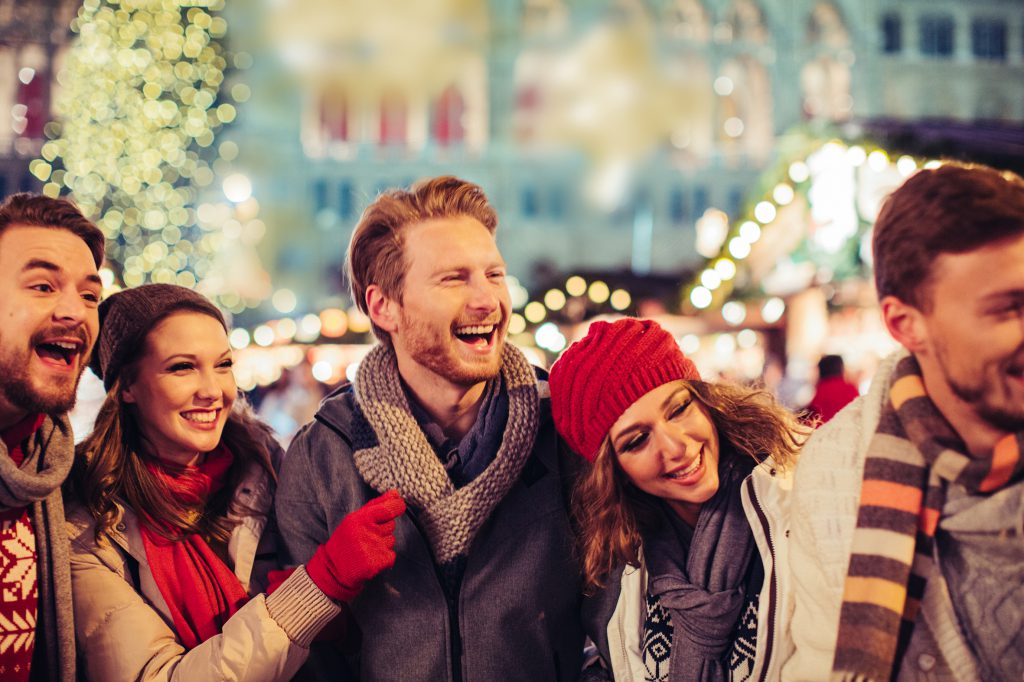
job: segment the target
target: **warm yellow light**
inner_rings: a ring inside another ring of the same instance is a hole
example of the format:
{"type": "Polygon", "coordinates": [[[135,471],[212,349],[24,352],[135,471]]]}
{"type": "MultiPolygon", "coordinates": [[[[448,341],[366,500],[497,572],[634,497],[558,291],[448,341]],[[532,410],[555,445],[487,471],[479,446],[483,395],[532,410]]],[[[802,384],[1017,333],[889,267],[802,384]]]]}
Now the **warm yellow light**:
{"type": "MultiPolygon", "coordinates": [[[[54,106],[59,120],[46,126],[50,140],[41,147],[41,158],[29,164],[30,173],[45,183],[43,191],[51,197],[66,191],[107,236],[107,261],[121,266],[123,284],[134,287],[149,281],[174,282],[187,286],[211,284],[202,280],[213,276],[218,283],[205,289],[226,308],[234,311],[260,302],[267,294],[253,289],[240,296],[234,292],[257,278],[226,271],[213,265],[223,244],[202,234],[193,211],[198,197],[197,188],[209,186],[216,178],[200,148],[212,145],[221,126],[236,119],[237,109],[220,91],[228,61],[219,39],[225,36],[229,24],[217,13],[224,9],[224,0],[101,1],[85,0],[70,26],[77,35],[66,55],[54,106]]],[[[230,93],[233,103],[248,99],[248,86],[237,82],[230,93]]],[[[229,160],[237,157],[237,145],[224,144],[220,156],[229,160]]],[[[251,57],[235,57],[236,62],[251,62],[251,57]]],[[[219,232],[221,222],[209,229],[219,232]]]]}
{"type": "Polygon", "coordinates": [[[546,315],[546,309],[542,303],[536,301],[532,301],[525,306],[523,313],[524,317],[531,323],[538,323],[544,319],[546,315]]]}
{"type": "Polygon", "coordinates": [[[573,276],[567,279],[565,287],[566,291],[572,296],[581,296],[587,291],[587,284],[583,277],[577,276],[573,276]]]}
{"type": "Polygon", "coordinates": [[[320,332],[324,337],[335,338],[343,336],[348,329],[348,317],[343,310],[335,308],[330,308],[322,311],[319,316],[321,325],[320,332]]]}
{"type": "Polygon", "coordinates": [[[545,294],[544,303],[547,308],[553,311],[559,311],[565,306],[566,298],[563,292],[557,289],[552,289],[545,294]]]}
{"type": "Polygon", "coordinates": [[[513,313],[510,317],[508,329],[509,334],[518,334],[523,333],[526,329],[527,323],[524,317],[517,313],[513,313]]]}
{"type": "Polygon", "coordinates": [[[607,301],[610,295],[610,290],[607,284],[602,281],[598,280],[590,284],[588,291],[588,296],[593,303],[601,304],[607,301]]]}

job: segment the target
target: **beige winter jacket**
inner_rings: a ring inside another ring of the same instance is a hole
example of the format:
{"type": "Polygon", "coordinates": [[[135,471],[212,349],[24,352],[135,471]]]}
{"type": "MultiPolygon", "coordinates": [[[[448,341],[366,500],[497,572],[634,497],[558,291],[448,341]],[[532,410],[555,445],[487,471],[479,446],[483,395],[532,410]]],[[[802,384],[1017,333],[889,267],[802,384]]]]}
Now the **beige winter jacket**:
{"type": "Polygon", "coordinates": [[[101,682],[127,680],[226,680],[249,681],[289,680],[304,662],[312,639],[341,609],[321,592],[301,567],[269,597],[261,594],[267,571],[277,566],[260,558],[275,556],[276,537],[266,526],[273,495],[273,482],[256,466],[239,485],[235,499],[258,513],[241,518],[228,543],[228,553],[236,575],[252,597],[224,626],[222,633],[187,652],[177,638],[167,606],[153,579],[144,551],[137,515],[124,507],[111,535],[112,542],[96,543],[94,536],[94,522],[84,507],[68,509],[68,531],[71,547],[71,572],[78,656],[88,680],[101,682]]]}

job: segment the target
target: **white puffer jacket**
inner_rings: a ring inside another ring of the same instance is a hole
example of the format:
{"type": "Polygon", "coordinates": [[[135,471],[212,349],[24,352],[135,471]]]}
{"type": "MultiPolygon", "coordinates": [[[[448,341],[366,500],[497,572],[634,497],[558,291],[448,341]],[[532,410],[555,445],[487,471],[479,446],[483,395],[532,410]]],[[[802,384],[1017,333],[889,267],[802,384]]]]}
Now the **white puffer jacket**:
{"type": "MultiPolygon", "coordinates": [[[[789,472],[778,469],[770,459],[758,465],[742,484],[742,502],[765,570],[765,580],[759,597],[756,651],[754,669],[742,679],[759,682],[779,679],[781,664],[790,655],[791,647],[784,626],[793,610],[788,571],[777,569],[788,564],[788,533],[786,525],[792,477],[789,472]]],[[[642,565],[638,568],[626,567],[622,576],[619,597],[607,628],[609,662],[615,682],[643,682],[646,672],[642,661],[641,644],[646,611],[647,573],[642,565]]]]}

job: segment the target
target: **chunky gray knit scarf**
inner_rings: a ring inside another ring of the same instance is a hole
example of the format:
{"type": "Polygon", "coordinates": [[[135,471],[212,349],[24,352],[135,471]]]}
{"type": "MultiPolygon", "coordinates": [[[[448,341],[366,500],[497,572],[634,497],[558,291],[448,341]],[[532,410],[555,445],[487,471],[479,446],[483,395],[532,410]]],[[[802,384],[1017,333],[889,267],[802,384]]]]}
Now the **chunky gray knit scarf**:
{"type": "Polygon", "coordinates": [[[37,620],[42,624],[37,629],[35,664],[45,663],[48,670],[32,677],[70,682],[75,679],[74,625],[71,608],[71,586],[68,543],[60,488],[70,470],[74,455],[74,445],[70,423],[65,414],[55,419],[48,416],[27,442],[21,467],[16,467],[0,440],[0,510],[31,506],[32,523],[36,537],[38,581],[38,607],[37,620]]]}
{"type": "Polygon", "coordinates": [[[509,414],[504,436],[495,458],[485,471],[464,487],[456,489],[412,414],[401,384],[394,352],[382,345],[375,348],[360,363],[354,386],[357,403],[377,436],[378,446],[357,450],[353,455],[356,466],[366,482],[378,491],[396,488],[408,502],[419,510],[436,561],[442,565],[466,554],[475,534],[518,477],[532,449],[538,426],[539,400],[535,372],[518,348],[505,344],[501,370],[509,400],[509,414]]]}

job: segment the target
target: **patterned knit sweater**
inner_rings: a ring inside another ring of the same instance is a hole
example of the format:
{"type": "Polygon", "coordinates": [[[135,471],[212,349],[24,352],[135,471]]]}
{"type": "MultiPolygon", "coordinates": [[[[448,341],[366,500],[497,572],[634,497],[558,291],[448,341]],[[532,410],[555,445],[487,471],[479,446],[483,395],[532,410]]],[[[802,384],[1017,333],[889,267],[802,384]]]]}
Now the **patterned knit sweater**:
{"type": "MultiPolygon", "coordinates": [[[[28,681],[34,649],[38,598],[36,540],[29,506],[0,511],[0,679],[15,682],[28,681]]],[[[19,468],[25,456],[21,444],[42,423],[39,415],[30,415],[1,434],[10,456],[19,468]]]]}

